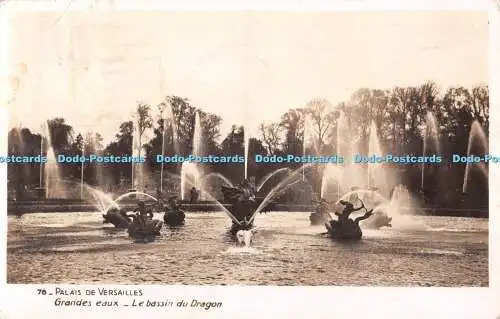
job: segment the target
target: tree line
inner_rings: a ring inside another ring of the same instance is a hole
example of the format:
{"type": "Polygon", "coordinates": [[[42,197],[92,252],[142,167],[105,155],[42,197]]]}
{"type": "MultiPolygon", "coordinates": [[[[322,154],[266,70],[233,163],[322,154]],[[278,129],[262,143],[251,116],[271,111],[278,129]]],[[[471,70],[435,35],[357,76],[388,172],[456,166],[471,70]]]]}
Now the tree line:
{"type": "MultiPolygon", "coordinates": [[[[260,123],[258,136],[250,137],[248,172],[258,180],[269,172],[282,167],[299,168],[299,164],[277,165],[271,166],[257,165],[252,161],[255,154],[271,155],[290,154],[296,155],[311,154],[326,155],[338,152],[338,133],[343,143],[356,143],[360,150],[367,150],[372,122],[375,127],[384,152],[397,155],[410,154],[422,155],[428,114],[433,114],[439,134],[440,154],[446,158],[454,154],[467,154],[470,127],[474,121],[478,121],[488,137],[489,121],[489,91],[487,86],[477,86],[472,88],[458,87],[449,88],[441,94],[437,85],[431,81],[418,86],[397,87],[387,90],[362,88],[353,93],[349,100],[333,105],[325,99],[313,99],[301,108],[290,109],[275,123],[260,123]],[[340,120],[345,123],[345,131],[339,130],[340,120]]],[[[154,106],[138,101],[134,119],[121,123],[113,140],[108,145],[103,145],[103,139],[99,132],[77,132],[62,118],[54,118],[47,121],[48,136],[43,136],[23,127],[11,129],[8,138],[8,155],[36,156],[47,152],[49,139],[55,155],[62,154],[70,155],[95,154],[122,156],[131,156],[132,144],[137,143],[137,154],[146,156],[148,170],[154,173],[159,172],[160,164],[155,162],[154,154],[187,155],[197,152],[215,155],[244,154],[244,126],[233,125],[229,134],[220,141],[220,131],[221,117],[196,107],[187,99],[179,96],[168,96],[160,103],[154,106]],[[196,116],[201,122],[201,150],[192,150],[196,116]],[[152,131],[152,138],[144,140],[146,131],[152,131]]],[[[130,164],[104,164],[99,168],[95,165],[87,164],[84,168],[85,183],[102,187],[100,177],[105,172],[105,184],[116,185],[124,179],[131,179],[130,164]]],[[[428,169],[429,178],[436,180],[426,191],[430,194],[440,192],[449,197],[461,187],[465,165],[444,166],[439,175],[428,169]],[[445,177],[446,185],[442,184],[445,177]]],[[[9,181],[19,185],[38,186],[41,165],[12,164],[8,169],[9,181]]],[[[219,165],[204,165],[205,172],[219,172],[237,184],[243,177],[243,164],[219,165]]],[[[414,191],[418,190],[420,183],[420,166],[409,166],[402,172],[404,184],[414,191]]],[[[68,179],[80,179],[80,164],[62,166],[62,175],[68,179]]],[[[180,164],[166,164],[164,168],[168,173],[179,174],[180,164]]],[[[484,196],[486,183],[479,181],[475,192],[484,196]]],[[[320,177],[320,171],[312,179],[313,188],[317,190],[320,177]]]]}

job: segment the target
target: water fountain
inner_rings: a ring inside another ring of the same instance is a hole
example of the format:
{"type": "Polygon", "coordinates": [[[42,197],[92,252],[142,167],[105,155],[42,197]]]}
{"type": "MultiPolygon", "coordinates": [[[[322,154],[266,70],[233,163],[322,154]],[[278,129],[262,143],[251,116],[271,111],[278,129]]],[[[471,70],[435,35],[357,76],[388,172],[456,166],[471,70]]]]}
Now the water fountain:
{"type": "MultiPolygon", "coordinates": [[[[339,117],[337,120],[336,148],[336,152],[338,156],[344,156],[344,149],[350,145],[341,137],[346,136],[349,129],[347,119],[344,112],[340,111],[339,117]]],[[[337,198],[339,198],[341,193],[341,186],[343,174],[340,176],[338,176],[337,183],[337,198]]],[[[322,187],[322,198],[324,198],[323,195],[323,184],[322,187]]],[[[345,163],[342,165],[345,170],[345,163]]]]}
{"type": "MultiPolygon", "coordinates": [[[[362,141],[360,137],[354,137],[350,129],[349,124],[344,112],[341,111],[337,122],[335,142],[336,148],[336,154],[340,157],[344,158],[344,163],[330,163],[326,164],[322,175],[320,193],[321,198],[327,198],[331,200],[331,190],[334,185],[337,199],[344,193],[354,187],[364,186],[368,187],[368,180],[375,180],[375,169],[371,168],[369,173],[363,166],[357,163],[353,163],[351,159],[355,155],[359,155],[358,148],[362,141]]],[[[378,150],[380,144],[377,140],[376,130],[372,128],[369,137],[372,146],[370,151],[375,152],[381,152],[378,150]]]]}
{"type": "MultiPolygon", "coordinates": [[[[480,123],[476,120],[472,123],[469,135],[467,150],[467,156],[474,155],[484,156],[484,155],[488,154],[488,139],[480,123]],[[478,146],[481,150],[476,150],[478,146]]],[[[470,175],[471,165],[477,165],[481,173],[485,179],[488,179],[488,169],[484,163],[471,163],[467,160],[464,176],[462,187],[462,192],[467,194],[470,175]]]]}
{"type": "MultiPolygon", "coordinates": [[[[376,163],[369,162],[367,165],[367,187],[371,189],[373,187],[377,189],[383,186],[387,185],[387,181],[383,179],[385,179],[385,175],[383,171],[383,167],[381,163],[376,163]]],[[[370,127],[369,135],[368,154],[370,156],[376,155],[377,156],[382,156],[383,153],[379,138],[378,136],[377,127],[374,121],[372,121],[370,127]]]]}
{"type": "Polygon", "coordinates": [[[193,149],[192,150],[192,154],[196,156],[202,156],[204,152],[203,146],[204,142],[203,137],[203,132],[202,123],[200,117],[199,112],[196,112],[194,121],[193,140],[192,145],[193,149]]]}
{"type": "Polygon", "coordinates": [[[207,182],[213,178],[216,178],[221,181],[228,186],[233,187],[234,187],[233,183],[231,181],[221,174],[212,172],[213,173],[209,173],[203,176],[201,180],[201,184],[203,185],[207,182]]]}
{"type": "Polygon", "coordinates": [[[43,171],[45,194],[45,199],[54,198],[66,198],[66,194],[65,189],[63,184],[62,186],[62,177],[60,165],[57,161],[56,155],[53,148],[51,138],[51,133],[48,128],[48,124],[43,126],[42,126],[45,138],[47,147],[46,153],[47,161],[43,167],[43,171]]]}
{"type": "Polygon", "coordinates": [[[191,187],[199,189],[201,188],[200,181],[200,177],[201,177],[196,164],[192,162],[184,161],[181,167],[181,199],[186,201],[187,197],[186,195],[191,187]]]}
{"type": "Polygon", "coordinates": [[[301,181],[297,177],[302,175],[302,171],[307,168],[314,166],[314,164],[306,164],[301,167],[293,171],[285,178],[274,187],[270,191],[259,204],[251,215],[249,215],[250,217],[248,220],[250,224],[254,221],[255,217],[261,212],[265,211],[271,200],[278,195],[284,192],[296,183],[301,181]]]}
{"type": "MultiPolygon", "coordinates": [[[[133,161],[131,163],[131,190],[135,190],[143,186],[139,184],[142,182],[141,170],[137,169],[137,165],[138,164],[133,161]]],[[[135,126],[135,122],[134,124],[132,136],[131,151],[131,155],[132,157],[136,157],[140,154],[142,146],[139,141],[139,133],[135,126]]]]}
{"type": "MultiPolygon", "coordinates": [[[[181,168],[181,199],[185,201],[188,188],[194,187],[197,189],[201,189],[200,180],[201,182],[201,172],[197,164],[193,162],[183,161],[181,168]]],[[[200,117],[198,112],[196,112],[194,120],[194,127],[192,145],[192,155],[197,156],[201,156],[203,153],[203,148],[202,129],[200,117]]]]}
{"type": "MultiPolygon", "coordinates": [[[[311,120],[308,114],[304,115],[303,126],[304,124],[303,132],[302,156],[306,156],[307,149],[308,145],[309,142],[312,137],[312,133],[311,120]]],[[[305,164],[303,164],[302,167],[302,181],[305,181],[305,164]]]]}
{"type": "MultiPolygon", "coordinates": [[[[430,154],[429,151],[435,152],[436,156],[440,154],[440,144],[439,137],[440,139],[439,126],[437,120],[433,113],[430,111],[426,113],[426,120],[423,135],[423,148],[422,155],[427,156],[430,154]]],[[[426,164],[422,162],[421,175],[421,183],[420,187],[423,192],[425,185],[425,178],[426,164]]]]}
{"type": "MultiPolygon", "coordinates": [[[[166,106],[166,107],[160,109],[161,115],[162,121],[163,119],[162,138],[161,155],[165,155],[166,141],[166,137],[167,127],[171,127],[173,132],[174,131],[173,126],[173,117],[172,110],[170,106],[166,106]]],[[[163,193],[163,187],[164,165],[164,161],[161,161],[160,174],[160,192],[163,193]]]]}
{"type": "MultiPolygon", "coordinates": [[[[83,199],[84,181],[84,161],[81,161],[80,174],[80,197],[81,201],[83,199]]],[[[86,156],[85,155],[85,145],[83,145],[82,148],[82,157],[86,156]]]]}
{"type": "MultiPolygon", "coordinates": [[[[362,227],[373,228],[379,228],[385,226],[391,227],[391,221],[394,215],[400,216],[409,212],[405,207],[410,204],[399,197],[397,201],[393,197],[395,192],[390,189],[399,189],[403,186],[392,187],[391,183],[395,180],[393,170],[386,169],[382,163],[372,162],[366,163],[365,167],[359,163],[355,163],[348,161],[343,165],[329,164],[324,168],[321,184],[321,198],[329,200],[329,187],[335,182],[337,190],[336,210],[341,210],[340,200],[349,201],[351,196],[359,197],[366,206],[374,209],[373,216],[361,222],[362,227]]],[[[367,151],[363,151],[361,136],[353,136],[344,113],[340,112],[337,122],[337,134],[336,138],[337,154],[346,158],[361,154],[381,156],[384,154],[375,122],[371,121],[369,129],[367,151]]],[[[411,223],[410,218],[406,218],[404,223],[411,223]]],[[[403,219],[394,219],[397,225],[403,219]]],[[[313,215],[320,213],[312,213],[310,217],[318,217],[313,215]]],[[[431,118],[429,114],[429,123],[432,123],[431,118]]],[[[323,224],[325,218],[321,218],[323,224]]],[[[401,193],[396,190],[396,194],[401,193]]]]}
{"type": "MultiPolygon", "coordinates": [[[[290,173],[291,171],[291,169],[284,167],[286,168],[281,168],[269,173],[265,176],[262,179],[259,183],[256,188],[256,192],[259,192],[266,183],[268,181],[279,174],[284,173],[290,173]]],[[[305,171],[303,170],[302,170],[303,172],[305,171]]]]}

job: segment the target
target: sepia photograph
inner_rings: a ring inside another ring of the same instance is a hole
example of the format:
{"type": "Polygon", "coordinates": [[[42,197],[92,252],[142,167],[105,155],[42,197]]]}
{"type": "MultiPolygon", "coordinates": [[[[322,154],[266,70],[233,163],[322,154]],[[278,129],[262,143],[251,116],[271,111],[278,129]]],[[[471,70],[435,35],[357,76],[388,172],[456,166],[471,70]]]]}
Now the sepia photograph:
{"type": "Polygon", "coordinates": [[[7,284],[97,284],[439,287],[489,287],[489,194],[488,165],[500,162],[500,158],[489,154],[489,13],[478,11],[209,11],[185,12],[165,11],[91,12],[19,11],[8,15],[11,98],[8,105],[8,152],[0,161],[7,164],[7,284]]]}

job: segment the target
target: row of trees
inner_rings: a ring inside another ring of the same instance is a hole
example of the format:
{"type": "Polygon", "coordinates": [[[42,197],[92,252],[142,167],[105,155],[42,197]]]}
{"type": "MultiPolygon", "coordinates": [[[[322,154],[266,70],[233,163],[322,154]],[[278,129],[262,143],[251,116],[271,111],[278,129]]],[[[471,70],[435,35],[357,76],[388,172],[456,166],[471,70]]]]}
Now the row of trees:
{"type": "MultiPolygon", "coordinates": [[[[379,138],[386,151],[395,154],[422,154],[423,139],[429,112],[434,114],[439,132],[440,150],[443,156],[467,153],[468,135],[473,121],[478,121],[487,134],[489,126],[489,93],[487,86],[479,86],[469,89],[463,87],[449,88],[441,95],[436,83],[430,82],[414,87],[396,87],[390,90],[358,89],[349,100],[335,105],[323,99],[313,99],[302,108],[289,109],[277,123],[261,123],[258,135],[250,139],[249,173],[258,179],[271,171],[284,166],[256,166],[252,159],[254,154],[327,154],[337,153],[338,125],[342,118],[348,129],[340,133],[340,138],[347,143],[357,143],[360,150],[367,150],[371,123],[375,123],[379,138]]],[[[176,96],[169,96],[155,107],[139,102],[133,119],[121,124],[113,141],[106,145],[98,132],[83,134],[74,132],[73,128],[60,117],[48,121],[49,137],[55,154],[77,155],[94,153],[119,156],[130,156],[133,142],[138,144],[135,155],[146,155],[148,169],[154,173],[160,169],[160,165],[154,161],[154,155],[163,153],[185,155],[197,152],[216,155],[244,154],[244,127],[234,125],[229,134],[219,144],[221,119],[218,115],[205,112],[192,105],[188,99],[176,96]],[[201,123],[202,149],[193,150],[193,141],[196,113],[201,123]],[[152,131],[152,138],[145,142],[144,137],[148,130],[152,131]]],[[[9,153],[35,156],[47,152],[47,139],[33,133],[27,128],[19,128],[9,131],[9,153]]],[[[104,183],[99,177],[106,176],[105,184],[116,185],[122,180],[130,178],[131,173],[130,164],[120,165],[107,165],[97,172],[97,166],[87,165],[84,173],[86,182],[95,185],[104,183]]],[[[19,184],[37,185],[39,181],[39,165],[9,165],[9,179],[19,184]]],[[[205,166],[206,171],[218,172],[237,183],[243,177],[243,164],[205,166]]],[[[404,172],[406,185],[415,190],[420,186],[418,167],[413,167],[404,172]]],[[[80,165],[63,165],[63,176],[70,178],[80,178],[80,165]]],[[[464,166],[454,166],[449,173],[456,181],[452,184],[460,189],[464,166]]],[[[179,165],[165,165],[165,170],[179,174],[179,165]]],[[[316,180],[312,180],[314,186],[320,183],[316,180]]],[[[298,165],[287,165],[297,169],[298,165]]]]}

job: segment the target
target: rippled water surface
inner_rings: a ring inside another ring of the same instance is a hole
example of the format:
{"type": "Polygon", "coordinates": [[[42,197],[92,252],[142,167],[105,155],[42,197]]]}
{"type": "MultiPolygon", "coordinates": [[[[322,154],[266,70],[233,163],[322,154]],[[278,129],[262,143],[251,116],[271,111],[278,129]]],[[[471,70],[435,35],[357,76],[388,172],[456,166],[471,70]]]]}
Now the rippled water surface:
{"type": "Polygon", "coordinates": [[[238,247],[226,234],[231,221],[222,213],[187,213],[185,226],[175,231],[164,227],[162,236],[152,243],[136,243],[128,238],[125,231],[116,230],[111,226],[103,224],[100,213],[58,213],[28,214],[21,217],[9,216],[7,275],[9,283],[73,283],[194,284],[307,285],[367,285],[390,286],[488,286],[488,219],[444,217],[416,217],[394,218],[394,229],[365,231],[361,242],[351,244],[335,242],[326,237],[323,226],[309,226],[308,213],[277,212],[258,216],[256,222],[258,231],[252,248],[238,247]]]}

